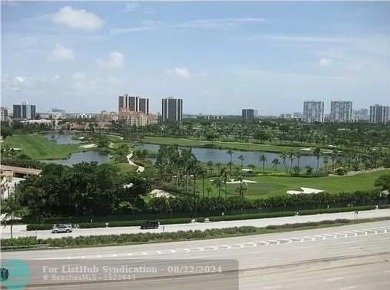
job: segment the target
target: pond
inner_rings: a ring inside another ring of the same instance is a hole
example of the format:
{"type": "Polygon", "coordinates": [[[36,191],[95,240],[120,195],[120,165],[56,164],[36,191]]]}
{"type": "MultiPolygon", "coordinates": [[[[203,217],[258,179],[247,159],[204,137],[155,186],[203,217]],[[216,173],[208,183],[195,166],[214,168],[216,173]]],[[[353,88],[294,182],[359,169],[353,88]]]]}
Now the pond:
{"type": "Polygon", "coordinates": [[[45,139],[52,140],[56,142],[56,144],[60,145],[71,144],[80,144],[81,142],[80,140],[76,140],[72,139],[74,135],[72,134],[56,134],[58,133],[50,134],[51,133],[42,135],[45,139]]]}
{"type": "MultiPolygon", "coordinates": [[[[243,151],[233,150],[232,162],[237,165],[241,165],[241,160],[237,158],[242,154],[244,158],[243,164],[246,166],[252,164],[257,167],[262,166],[262,162],[259,161],[259,157],[262,155],[266,156],[267,161],[264,166],[271,166],[273,158],[278,158],[281,164],[282,160],[279,154],[275,153],[264,152],[250,151],[243,151]]],[[[230,155],[226,153],[228,149],[220,149],[198,148],[192,148],[192,152],[199,161],[204,162],[212,161],[215,165],[215,163],[227,164],[230,160],[230,155]]],[[[314,156],[301,156],[299,163],[301,168],[302,168],[308,165],[314,168],[318,167],[317,166],[317,158],[314,156]]],[[[160,149],[160,145],[152,144],[141,144],[136,147],[139,149],[145,149],[152,152],[156,152],[160,149]]],[[[323,160],[320,156],[319,165],[321,168],[323,165],[323,160]]],[[[293,166],[297,166],[297,159],[295,158],[293,162],[293,166]]],[[[286,162],[290,167],[290,162],[287,158],[286,162]]]]}
{"type": "Polygon", "coordinates": [[[109,160],[109,156],[105,154],[103,154],[97,151],[86,151],[88,152],[83,152],[75,153],[71,154],[70,158],[69,158],[65,160],[43,160],[43,162],[50,163],[54,163],[63,165],[72,166],[75,164],[83,162],[96,162],[99,164],[107,163],[109,160]]]}

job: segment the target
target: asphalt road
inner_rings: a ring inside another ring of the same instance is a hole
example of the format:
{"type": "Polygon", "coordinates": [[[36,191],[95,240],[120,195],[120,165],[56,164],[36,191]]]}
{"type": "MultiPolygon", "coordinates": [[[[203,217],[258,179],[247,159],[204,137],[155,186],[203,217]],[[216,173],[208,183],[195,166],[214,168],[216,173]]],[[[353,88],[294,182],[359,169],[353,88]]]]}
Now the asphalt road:
{"type": "MultiPolygon", "coordinates": [[[[13,227],[13,236],[17,237],[36,236],[41,239],[54,238],[73,236],[105,235],[131,233],[150,232],[157,233],[165,231],[166,232],[171,232],[195,230],[202,230],[216,228],[221,228],[247,226],[264,227],[271,225],[280,225],[290,223],[316,222],[325,220],[346,219],[360,219],[384,217],[390,217],[390,209],[383,209],[379,210],[363,211],[356,215],[352,212],[299,216],[260,219],[246,220],[228,221],[204,223],[191,223],[185,224],[163,225],[158,229],[142,230],[138,227],[125,227],[105,228],[83,229],[76,229],[71,233],[52,234],[50,230],[42,231],[26,231],[26,225],[17,225],[13,227]]],[[[1,229],[1,238],[10,238],[10,225],[1,229]]]]}
{"type": "Polygon", "coordinates": [[[390,289],[390,222],[382,221],[338,227],[272,234],[221,239],[112,247],[14,252],[3,252],[3,261],[10,259],[26,259],[33,269],[29,289],[148,289],[183,289],[190,290],[199,288],[232,290],[241,289],[259,289],[270,290],[275,289],[328,290],[332,289],[345,290],[353,289],[386,290],[390,289]],[[52,274],[49,269],[59,269],[55,276],[74,275],[63,271],[62,266],[94,266],[98,269],[97,276],[102,277],[103,267],[118,268],[124,265],[141,266],[156,267],[159,271],[147,273],[136,273],[134,279],[125,281],[111,281],[103,278],[97,281],[54,281],[50,275],[43,281],[43,274],[52,274]],[[196,275],[184,271],[187,266],[192,266],[199,271],[196,275]],[[220,265],[223,271],[210,273],[210,266],[220,265]],[[209,270],[207,275],[201,273],[207,266],[209,270]]]}

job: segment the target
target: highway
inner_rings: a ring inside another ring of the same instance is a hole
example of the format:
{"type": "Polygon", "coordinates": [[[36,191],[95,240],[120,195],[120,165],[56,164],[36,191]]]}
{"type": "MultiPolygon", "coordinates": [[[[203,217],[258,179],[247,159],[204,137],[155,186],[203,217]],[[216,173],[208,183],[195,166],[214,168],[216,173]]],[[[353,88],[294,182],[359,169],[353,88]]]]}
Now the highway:
{"type": "MultiPolygon", "coordinates": [[[[166,225],[162,226],[158,229],[142,230],[137,226],[127,227],[81,229],[76,229],[71,233],[52,234],[50,230],[40,231],[26,231],[26,225],[15,225],[13,228],[13,236],[18,237],[35,236],[41,239],[66,237],[71,236],[109,235],[126,234],[145,232],[159,233],[164,231],[167,232],[171,232],[195,230],[203,230],[215,228],[222,228],[246,226],[263,227],[270,225],[282,225],[288,223],[316,222],[325,220],[346,219],[360,219],[386,217],[390,217],[390,209],[380,209],[378,210],[362,211],[357,215],[352,212],[337,213],[312,215],[257,219],[249,220],[226,221],[205,223],[193,223],[166,225]]],[[[1,239],[10,238],[10,225],[1,229],[1,239]]]]}
{"type": "Polygon", "coordinates": [[[75,249],[68,249],[13,252],[3,252],[3,261],[10,259],[27,259],[32,269],[32,274],[29,289],[145,289],[149,290],[160,289],[215,289],[233,290],[240,289],[259,290],[286,289],[347,290],[351,289],[386,290],[390,289],[390,221],[382,221],[336,227],[281,233],[220,239],[125,246],[75,249]],[[133,280],[111,281],[104,278],[102,271],[103,267],[116,268],[126,265],[142,265],[159,269],[155,272],[134,274],[133,280]],[[94,266],[98,271],[94,281],[60,281],[52,279],[50,269],[60,269],[56,277],[69,275],[61,268],[65,266],[94,266]],[[221,264],[222,271],[208,274],[201,273],[175,272],[174,269],[182,269],[189,264],[200,269],[221,264]],[[44,281],[44,274],[49,274],[44,281]]]}

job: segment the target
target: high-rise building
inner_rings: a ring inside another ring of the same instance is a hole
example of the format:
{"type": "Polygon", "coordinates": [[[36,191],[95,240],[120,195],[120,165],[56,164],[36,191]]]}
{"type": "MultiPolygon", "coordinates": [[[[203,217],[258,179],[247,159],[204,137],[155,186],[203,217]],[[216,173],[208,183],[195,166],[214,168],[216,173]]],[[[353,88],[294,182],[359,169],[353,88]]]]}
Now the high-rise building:
{"type": "Polygon", "coordinates": [[[355,110],[353,112],[353,121],[356,122],[365,122],[369,121],[369,112],[367,108],[361,108],[363,109],[355,110]]]}
{"type": "Polygon", "coordinates": [[[8,109],[5,107],[0,107],[0,118],[1,122],[9,121],[8,120],[8,109]]]}
{"type": "Polygon", "coordinates": [[[324,120],[324,102],[320,101],[306,101],[304,102],[303,111],[303,120],[310,123],[315,122],[323,122],[324,120]]]}
{"type": "Polygon", "coordinates": [[[149,114],[149,99],[147,98],[143,98],[136,96],[130,96],[126,94],[122,95],[124,96],[119,96],[119,103],[118,110],[119,112],[123,110],[127,111],[138,112],[142,112],[145,114],[149,114]]]}
{"type": "Polygon", "coordinates": [[[330,121],[333,122],[350,122],[353,120],[352,107],[352,102],[350,101],[331,101],[330,121]]]}
{"type": "Polygon", "coordinates": [[[181,122],[182,120],[183,108],[183,100],[181,99],[176,99],[169,97],[171,98],[168,98],[162,99],[162,112],[161,121],[164,122],[181,122]]]}
{"type": "Polygon", "coordinates": [[[253,119],[257,117],[257,110],[251,109],[242,109],[242,118],[245,119],[253,119]]]}
{"type": "Polygon", "coordinates": [[[384,106],[377,104],[373,106],[370,106],[370,123],[386,123],[390,122],[390,107],[388,106],[384,106]]]}
{"type": "Polygon", "coordinates": [[[35,105],[31,105],[26,102],[25,102],[20,105],[13,105],[13,119],[24,119],[31,120],[35,119],[36,113],[36,107],[35,105]]]}

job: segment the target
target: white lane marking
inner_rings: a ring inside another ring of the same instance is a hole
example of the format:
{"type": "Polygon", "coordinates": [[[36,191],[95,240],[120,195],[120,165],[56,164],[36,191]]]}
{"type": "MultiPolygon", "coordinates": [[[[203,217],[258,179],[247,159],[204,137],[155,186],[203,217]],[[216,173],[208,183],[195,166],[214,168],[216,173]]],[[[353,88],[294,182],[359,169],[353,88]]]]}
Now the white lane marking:
{"type": "Polygon", "coordinates": [[[87,258],[84,256],[79,257],[82,259],[83,259],[87,258]]]}
{"type": "Polygon", "coordinates": [[[352,285],[354,286],[349,286],[340,288],[340,290],[344,290],[353,289],[357,287],[358,286],[352,285]]]}
{"type": "Polygon", "coordinates": [[[219,248],[224,248],[228,249],[228,250],[232,248],[232,246],[224,244],[224,245],[219,246],[219,248]]]}
{"type": "Polygon", "coordinates": [[[127,256],[132,256],[134,254],[130,253],[126,253],[127,256]]]}
{"type": "Polygon", "coordinates": [[[269,243],[272,243],[278,245],[280,244],[280,241],[276,240],[268,240],[269,243]]]}
{"type": "Polygon", "coordinates": [[[287,245],[288,244],[292,243],[292,240],[290,239],[280,239],[280,241],[287,241],[287,245]]]}
{"type": "Polygon", "coordinates": [[[188,253],[189,252],[191,252],[191,249],[186,248],[186,249],[183,250],[188,253]]]}
{"type": "Polygon", "coordinates": [[[246,246],[243,244],[235,244],[232,246],[236,246],[240,248],[244,248],[246,246]]]}
{"type": "Polygon", "coordinates": [[[315,237],[307,236],[302,237],[305,239],[310,239],[311,241],[315,241],[315,237]]]}
{"type": "Polygon", "coordinates": [[[336,239],[337,238],[337,234],[324,234],[324,236],[328,237],[332,237],[336,239]]]}
{"type": "Polygon", "coordinates": [[[218,247],[216,246],[208,246],[203,248],[206,250],[218,250],[218,247]]]}
{"type": "Polygon", "coordinates": [[[244,246],[248,245],[254,247],[258,246],[257,245],[257,243],[251,242],[246,242],[248,243],[244,243],[244,246]]]}
{"type": "Polygon", "coordinates": [[[115,254],[112,254],[112,257],[117,257],[119,255],[115,254]]]}
{"type": "Polygon", "coordinates": [[[97,255],[97,258],[102,258],[102,255],[97,255]]]}
{"type": "Polygon", "coordinates": [[[160,251],[155,251],[156,254],[161,255],[163,253],[160,251]]]}
{"type": "Polygon", "coordinates": [[[331,281],[329,282],[333,281],[337,281],[342,280],[345,278],[343,277],[332,277],[334,278],[329,278],[325,280],[327,281],[331,281]]]}
{"type": "Polygon", "coordinates": [[[327,239],[326,238],[326,236],[322,235],[314,235],[314,237],[319,238],[323,240],[327,239]]]}
{"type": "Polygon", "coordinates": [[[387,270],[385,271],[382,272],[387,274],[388,273],[390,273],[390,270],[387,270]]]}

